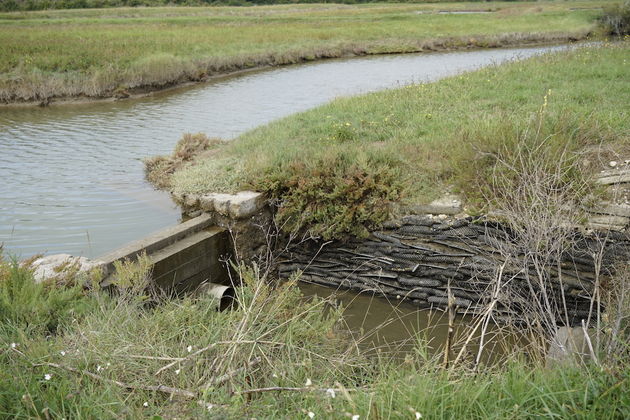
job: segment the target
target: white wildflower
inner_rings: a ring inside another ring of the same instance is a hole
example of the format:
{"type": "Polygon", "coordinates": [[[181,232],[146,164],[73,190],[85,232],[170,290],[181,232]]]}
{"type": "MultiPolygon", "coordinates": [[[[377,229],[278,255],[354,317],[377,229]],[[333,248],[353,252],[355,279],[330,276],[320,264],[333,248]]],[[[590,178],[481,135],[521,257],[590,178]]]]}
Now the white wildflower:
{"type": "Polygon", "coordinates": [[[60,350],[60,355],[63,356],[67,355],[66,354],[66,352],[62,350],[61,352],[60,350]]]}
{"type": "Polygon", "coordinates": [[[360,416],[361,415],[353,415],[352,418],[352,420],[359,420],[360,416]]]}
{"type": "Polygon", "coordinates": [[[103,369],[100,365],[97,365],[97,367],[96,371],[99,372],[103,369]]]}
{"type": "Polygon", "coordinates": [[[52,374],[45,374],[44,377],[45,380],[48,381],[52,378],[52,374]]]}
{"type": "Polygon", "coordinates": [[[17,346],[18,345],[14,342],[13,341],[10,345],[11,348],[16,348],[17,346]]]}
{"type": "Polygon", "coordinates": [[[330,388],[326,390],[326,393],[330,395],[331,398],[335,398],[336,396],[335,390],[331,388],[330,388]]]}
{"type": "Polygon", "coordinates": [[[190,344],[187,348],[187,352],[191,353],[190,352],[192,351],[192,347],[190,344]]]}
{"type": "Polygon", "coordinates": [[[307,414],[310,419],[313,419],[315,415],[316,414],[311,411],[310,410],[307,414]]]}
{"type": "Polygon", "coordinates": [[[415,414],[415,416],[416,420],[418,420],[422,418],[422,414],[416,411],[415,414]]]}
{"type": "Polygon", "coordinates": [[[274,378],[278,378],[278,375],[275,373],[273,373],[272,376],[274,378]]]}
{"type": "Polygon", "coordinates": [[[307,378],[305,383],[305,387],[306,385],[307,387],[312,385],[312,382],[310,378],[307,378]]]}
{"type": "Polygon", "coordinates": [[[149,406],[148,402],[144,402],[143,405],[144,407],[148,407],[149,406]]]}
{"type": "Polygon", "coordinates": [[[181,370],[181,369],[177,369],[174,371],[177,376],[180,372],[181,370]]]}

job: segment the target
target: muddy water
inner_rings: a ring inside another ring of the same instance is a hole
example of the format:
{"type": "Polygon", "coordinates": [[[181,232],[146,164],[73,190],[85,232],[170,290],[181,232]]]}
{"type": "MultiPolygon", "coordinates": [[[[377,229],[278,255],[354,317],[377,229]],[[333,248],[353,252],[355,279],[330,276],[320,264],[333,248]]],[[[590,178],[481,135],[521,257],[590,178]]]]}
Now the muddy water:
{"type": "Polygon", "coordinates": [[[166,193],[155,192],[143,179],[142,159],[152,155],[169,153],[183,132],[205,132],[212,136],[232,138],[249,129],[287,115],[314,107],[339,96],[352,95],[416,82],[433,80],[482,66],[562,48],[546,47],[413,55],[395,55],[327,61],[255,72],[138,99],[117,102],[51,106],[47,108],[0,108],[0,241],[8,252],[24,257],[39,253],[65,252],[89,257],[99,255],[125,243],[177,222],[180,214],[166,193]]]}
{"type": "MultiPolygon", "coordinates": [[[[324,298],[331,298],[344,309],[344,323],[364,350],[371,353],[375,352],[400,358],[421,348],[427,348],[426,357],[436,357],[443,360],[448,334],[448,317],[446,313],[437,310],[423,309],[411,304],[396,300],[389,300],[370,293],[358,293],[354,291],[328,288],[320,285],[300,283],[300,288],[306,297],[318,296],[324,298]]],[[[490,324],[486,332],[479,358],[480,363],[488,365],[502,362],[509,350],[506,346],[523,346],[528,343],[524,337],[509,333],[496,325],[490,324]]],[[[473,318],[469,316],[457,316],[454,321],[454,330],[451,341],[449,357],[452,361],[459,353],[471,333],[472,337],[463,353],[464,360],[471,361],[477,357],[481,341],[480,330],[473,331],[473,318]]]]}

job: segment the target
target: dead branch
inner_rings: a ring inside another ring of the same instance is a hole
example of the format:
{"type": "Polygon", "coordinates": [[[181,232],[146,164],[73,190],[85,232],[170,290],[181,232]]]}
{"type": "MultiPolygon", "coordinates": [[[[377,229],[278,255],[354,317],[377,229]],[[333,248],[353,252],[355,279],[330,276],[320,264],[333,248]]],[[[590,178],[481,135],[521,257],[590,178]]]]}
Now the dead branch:
{"type": "Polygon", "coordinates": [[[67,366],[49,362],[45,363],[33,364],[34,367],[43,366],[47,366],[71,372],[82,375],[85,375],[101,382],[110,383],[122,388],[132,390],[139,390],[159,392],[180,396],[186,398],[197,398],[198,393],[192,391],[160,385],[155,386],[151,385],[132,385],[104,377],[85,370],[81,370],[67,366]]]}
{"type": "Polygon", "coordinates": [[[155,360],[164,361],[180,361],[184,360],[184,358],[172,357],[161,357],[155,356],[135,355],[129,355],[126,357],[137,359],[155,360]]]}
{"type": "Polygon", "coordinates": [[[280,391],[303,392],[341,392],[354,391],[357,389],[333,388],[324,388],[302,387],[268,387],[264,388],[256,388],[247,390],[237,391],[233,394],[242,395],[255,393],[268,392],[280,391]]]}

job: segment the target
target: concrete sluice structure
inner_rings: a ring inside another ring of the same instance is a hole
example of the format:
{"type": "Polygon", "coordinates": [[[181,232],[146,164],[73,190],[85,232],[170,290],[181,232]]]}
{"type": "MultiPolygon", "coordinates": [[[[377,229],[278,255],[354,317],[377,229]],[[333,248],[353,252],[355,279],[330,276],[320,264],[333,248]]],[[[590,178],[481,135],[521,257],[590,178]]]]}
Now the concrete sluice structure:
{"type": "Polygon", "coordinates": [[[115,261],[134,260],[145,253],[152,264],[152,280],[159,287],[165,289],[171,289],[179,293],[193,291],[204,282],[216,284],[229,284],[229,278],[226,263],[232,256],[232,247],[229,232],[225,229],[215,226],[212,218],[205,214],[168,228],[126,245],[98,258],[103,274],[101,285],[105,287],[110,286],[115,279],[115,261]]]}
{"type": "MultiPolygon", "coordinates": [[[[301,281],[371,293],[391,299],[401,299],[421,307],[446,308],[453,304],[460,315],[482,313],[493,299],[495,321],[525,321],[528,312],[552,309],[559,324],[578,325],[585,319],[591,319],[597,307],[593,299],[595,288],[610,276],[616,263],[630,261],[630,206],[626,203],[606,203],[592,211],[586,226],[588,230],[574,228],[570,230],[571,249],[553,260],[547,260],[535,270],[531,258],[523,258],[524,249],[518,250],[518,238],[509,229],[487,219],[468,217],[462,213],[461,202],[452,195],[424,206],[414,206],[410,215],[385,223],[380,231],[372,232],[369,238],[331,242],[309,240],[296,245],[281,244],[282,254],[276,256],[278,278],[287,278],[299,272],[301,281]],[[536,306],[542,294],[547,308],[536,306]],[[601,263],[597,267],[594,258],[601,255],[601,263]]],[[[213,293],[213,285],[233,286],[229,271],[231,262],[264,260],[272,251],[269,235],[281,238],[273,222],[273,211],[261,193],[244,191],[233,195],[217,194],[173,196],[187,221],[131,243],[93,261],[74,257],[51,256],[35,261],[34,265],[44,277],[56,273],[52,264],[80,263],[82,271],[100,266],[103,276],[101,285],[108,287],[115,279],[115,261],[136,259],[145,253],[151,261],[153,282],[160,287],[180,293],[204,289],[213,293]]],[[[602,172],[600,184],[624,187],[624,200],[629,198],[630,169],[602,172]]]]}

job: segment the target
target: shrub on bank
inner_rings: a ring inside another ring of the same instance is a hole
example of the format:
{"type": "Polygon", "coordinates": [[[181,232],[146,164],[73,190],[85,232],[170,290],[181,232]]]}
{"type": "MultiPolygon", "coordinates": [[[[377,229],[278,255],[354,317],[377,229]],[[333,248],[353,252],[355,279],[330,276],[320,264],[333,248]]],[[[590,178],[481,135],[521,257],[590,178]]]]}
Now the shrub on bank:
{"type": "Polygon", "coordinates": [[[69,325],[73,320],[89,311],[90,305],[84,286],[84,279],[72,278],[61,287],[51,281],[38,283],[34,280],[29,264],[23,265],[14,259],[8,261],[0,256],[0,328],[5,334],[12,335],[23,333],[37,335],[55,334],[59,328],[69,325]]]}
{"type": "Polygon", "coordinates": [[[606,8],[603,15],[600,19],[600,23],[608,34],[618,36],[630,35],[630,1],[627,0],[622,3],[606,8]]]}
{"type": "Polygon", "coordinates": [[[397,181],[400,177],[398,171],[387,162],[376,159],[369,159],[355,163],[343,156],[337,156],[330,159],[324,159],[311,162],[293,162],[277,171],[271,171],[252,181],[255,188],[281,200],[277,215],[278,222],[286,231],[340,239],[345,235],[364,237],[368,235],[370,229],[374,229],[389,218],[390,206],[401,198],[401,187],[397,181]]]}

